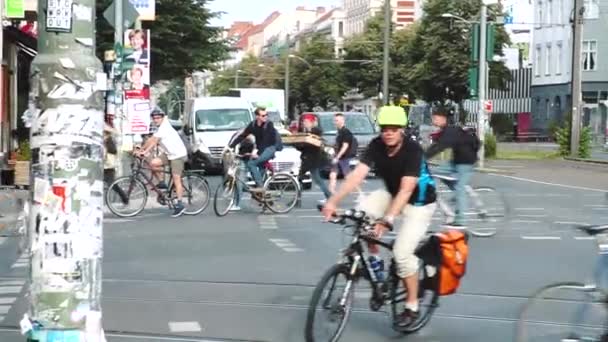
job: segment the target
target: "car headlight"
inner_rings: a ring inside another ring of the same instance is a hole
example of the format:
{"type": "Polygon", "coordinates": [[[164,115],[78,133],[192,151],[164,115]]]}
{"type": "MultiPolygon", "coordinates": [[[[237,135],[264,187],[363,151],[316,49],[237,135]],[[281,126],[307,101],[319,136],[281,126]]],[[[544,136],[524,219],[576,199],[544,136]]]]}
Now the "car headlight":
{"type": "Polygon", "coordinates": [[[196,149],[202,152],[202,153],[209,154],[211,153],[209,148],[203,141],[202,137],[198,137],[196,140],[196,149]]]}

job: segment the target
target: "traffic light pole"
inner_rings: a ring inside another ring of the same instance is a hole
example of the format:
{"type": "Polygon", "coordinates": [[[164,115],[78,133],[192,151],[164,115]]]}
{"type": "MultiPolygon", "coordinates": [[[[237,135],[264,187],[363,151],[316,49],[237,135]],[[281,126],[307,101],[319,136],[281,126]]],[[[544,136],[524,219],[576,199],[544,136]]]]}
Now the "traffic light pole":
{"type": "Polygon", "coordinates": [[[479,152],[479,166],[483,169],[485,162],[485,149],[484,145],[485,139],[485,122],[486,118],[485,103],[484,105],[486,94],[486,70],[487,66],[486,59],[487,51],[486,53],[487,45],[486,39],[487,33],[487,5],[482,1],[480,24],[480,36],[479,69],[478,73],[479,79],[478,83],[479,87],[478,93],[479,95],[479,107],[477,121],[477,130],[479,138],[481,142],[479,152]]]}
{"type": "Polygon", "coordinates": [[[572,75],[571,92],[572,104],[571,137],[570,152],[573,157],[578,156],[580,142],[581,120],[583,105],[582,97],[581,68],[583,30],[584,8],[584,0],[575,0],[574,5],[573,40],[573,54],[572,75]]]}
{"type": "Polygon", "coordinates": [[[32,151],[31,166],[31,208],[28,232],[30,251],[30,285],[28,292],[30,307],[21,324],[26,340],[35,342],[72,341],[105,342],[102,324],[101,294],[103,242],[102,232],[103,214],[103,132],[104,104],[102,95],[96,85],[104,82],[101,62],[95,57],[95,0],[68,0],[68,6],[57,10],[55,1],[39,0],[38,22],[39,34],[38,54],[32,62],[30,76],[30,107],[34,108],[30,137],[32,151]]]}

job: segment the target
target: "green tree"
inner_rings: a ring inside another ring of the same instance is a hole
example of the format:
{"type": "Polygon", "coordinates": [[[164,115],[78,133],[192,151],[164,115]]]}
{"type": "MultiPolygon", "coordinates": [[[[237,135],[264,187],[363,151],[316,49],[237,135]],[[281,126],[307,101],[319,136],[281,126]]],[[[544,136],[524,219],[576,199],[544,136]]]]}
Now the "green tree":
{"type": "MultiPolygon", "coordinates": [[[[450,24],[450,20],[441,16],[445,13],[451,13],[459,16],[471,22],[478,21],[481,0],[463,0],[459,1],[445,0],[430,0],[423,5],[425,14],[421,20],[414,38],[405,53],[409,57],[403,60],[410,62],[404,66],[408,71],[405,75],[406,81],[416,92],[418,96],[430,103],[440,103],[445,104],[450,101],[458,103],[467,98],[469,93],[468,82],[468,70],[471,64],[470,57],[470,24],[455,21],[450,24]]],[[[502,62],[490,62],[489,87],[503,89],[510,76],[508,71],[502,62]]],[[[509,37],[502,26],[497,25],[496,41],[493,47],[495,54],[503,56],[503,45],[509,44],[509,37]]],[[[493,20],[501,8],[493,8],[489,12],[489,21],[493,20]]]]}
{"type": "MultiPolygon", "coordinates": [[[[155,21],[143,22],[143,28],[151,31],[151,62],[152,68],[151,75],[152,81],[167,79],[181,78],[195,70],[213,69],[215,63],[226,58],[230,49],[226,41],[221,38],[221,28],[210,26],[210,20],[218,16],[220,14],[211,12],[205,7],[210,0],[195,0],[191,1],[171,0],[156,0],[156,17],[155,21]]],[[[100,0],[97,4],[97,13],[96,24],[97,28],[98,56],[103,59],[103,51],[113,48],[113,30],[103,17],[103,12],[112,0],[100,0]]]]}
{"type": "Polygon", "coordinates": [[[347,88],[345,83],[343,70],[341,65],[336,63],[318,62],[316,60],[322,60],[335,59],[335,44],[323,35],[314,35],[307,41],[303,42],[302,47],[297,55],[307,61],[309,65],[297,59],[292,59],[290,63],[290,104],[297,105],[304,109],[311,109],[317,106],[328,108],[334,105],[338,105],[342,103],[342,98],[347,88]]]}
{"type": "Polygon", "coordinates": [[[247,55],[239,64],[235,66],[216,73],[209,87],[209,91],[212,96],[218,96],[226,94],[230,88],[234,88],[236,75],[238,69],[238,88],[283,88],[283,78],[281,72],[285,68],[272,59],[264,60],[258,58],[252,55],[247,55]]]}

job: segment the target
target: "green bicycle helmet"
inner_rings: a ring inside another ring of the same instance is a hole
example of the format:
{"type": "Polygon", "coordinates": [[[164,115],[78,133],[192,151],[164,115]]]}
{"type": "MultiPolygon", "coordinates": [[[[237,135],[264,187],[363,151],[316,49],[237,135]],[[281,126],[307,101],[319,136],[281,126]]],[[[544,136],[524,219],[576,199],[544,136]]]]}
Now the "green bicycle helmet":
{"type": "Polygon", "coordinates": [[[378,113],[377,118],[377,122],[379,126],[396,126],[405,127],[407,124],[407,116],[404,109],[399,106],[390,105],[386,105],[381,107],[378,113]]]}

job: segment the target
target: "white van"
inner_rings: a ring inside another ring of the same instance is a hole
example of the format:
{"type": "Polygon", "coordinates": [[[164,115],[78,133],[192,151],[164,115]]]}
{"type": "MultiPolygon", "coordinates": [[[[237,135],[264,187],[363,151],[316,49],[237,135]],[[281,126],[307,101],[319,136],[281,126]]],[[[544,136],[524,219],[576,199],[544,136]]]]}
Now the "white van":
{"type": "Polygon", "coordinates": [[[224,148],[229,142],[231,137],[238,131],[244,128],[253,120],[254,116],[248,101],[244,99],[232,97],[202,97],[191,100],[186,105],[186,114],[184,117],[184,124],[191,133],[190,138],[194,150],[202,153],[206,170],[220,170],[222,167],[222,162],[221,155],[224,148]]]}

